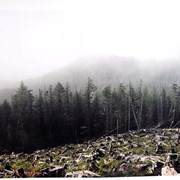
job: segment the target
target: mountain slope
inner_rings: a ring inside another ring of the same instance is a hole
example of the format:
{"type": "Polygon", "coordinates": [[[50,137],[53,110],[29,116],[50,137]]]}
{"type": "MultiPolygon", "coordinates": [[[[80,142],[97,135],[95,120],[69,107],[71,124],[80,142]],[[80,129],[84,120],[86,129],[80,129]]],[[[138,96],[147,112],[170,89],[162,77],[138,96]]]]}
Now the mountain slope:
{"type": "Polygon", "coordinates": [[[68,81],[70,86],[73,90],[84,89],[86,85],[88,77],[92,78],[94,83],[101,89],[105,86],[109,85],[116,86],[122,83],[128,84],[130,80],[134,85],[139,84],[140,79],[142,79],[144,84],[150,86],[166,87],[170,87],[174,83],[180,83],[180,72],[179,70],[180,66],[180,62],[177,60],[167,60],[159,62],[155,60],[147,61],[142,61],[132,58],[126,58],[114,56],[106,56],[102,57],[92,57],[82,58],[67,66],[58,70],[33,80],[25,81],[25,83],[33,89],[48,87],[51,83],[53,85],[60,81],[64,86],[68,81]]]}
{"type": "MultiPolygon", "coordinates": [[[[24,82],[29,88],[33,89],[34,93],[37,93],[39,88],[42,89],[48,89],[50,85],[54,85],[58,82],[62,83],[65,86],[67,82],[68,82],[72,90],[83,90],[85,87],[87,82],[87,78],[90,77],[98,88],[100,91],[105,86],[109,85],[116,86],[121,83],[128,84],[130,80],[134,85],[138,85],[141,78],[144,85],[160,87],[170,87],[174,83],[180,83],[180,61],[177,59],[170,59],[162,61],[150,60],[152,61],[141,61],[133,58],[129,58],[113,56],[103,56],[101,57],[85,57],[73,62],[73,63],[56,71],[54,71],[38,78],[29,80],[24,80],[24,82]]],[[[9,99],[13,92],[10,88],[8,91],[0,91],[0,100],[7,98],[9,99]]],[[[1,90],[6,87],[13,88],[17,87],[18,83],[10,84],[12,83],[7,83],[6,86],[1,86],[1,90]]]]}
{"type": "Polygon", "coordinates": [[[78,59],[80,60],[76,61],[70,65],[59,70],[48,74],[39,78],[30,81],[26,81],[25,83],[30,86],[34,89],[33,86],[37,88],[37,85],[41,86],[41,88],[45,86],[48,87],[50,83],[52,85],[58,82],[61,82],[64,86],[68,81],[72,89],[83,89],[85,86],[87,82],[87,78],[89,77],[93,79],[94,83],[99,87],[101,87],[105,86],[109,84],[114,85],[116,85],[122,82],[128,82],[130,78],[132,81],[137,80],[141,77],[140,74],[140,70],[138,61],[132,58],[121,58],[114,56],[107,56],[109,57],[92,58],[78,59]]]}

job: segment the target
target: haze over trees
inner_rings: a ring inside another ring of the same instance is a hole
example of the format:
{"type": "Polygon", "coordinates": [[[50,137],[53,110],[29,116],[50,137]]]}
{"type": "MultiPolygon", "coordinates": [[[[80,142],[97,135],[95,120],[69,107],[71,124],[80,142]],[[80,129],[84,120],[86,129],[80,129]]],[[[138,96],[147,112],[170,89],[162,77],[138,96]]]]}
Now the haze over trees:
{"type": "MultiPolygon", "coordinates": [[[[161,61],[151,60],[153,61],[142,61],[137,59],[114,56],[102,56],[100,57],[85,57],[78,60],[56,71],[54,71],[40,77],[33,79],[23,79],[22,77],[24,83],[31,89],[33,89],[33,96],[38,95],[40,89],[48,88],[51,85],[55,86],[57,82],[61,82],[62,86],[66,86],[67,81],[72,91],[83,91],[86,86],[87,78],[91,77],[98,88],[98,91],[102,91],[105,86],[110,85],[116,87],[121,83],[128,85],[131,80],[136,87],[138,84],[140,79],[143,79],[143,84],[151,88],[155,87],[161,90],[163,86],[169,90],[173,83],[179,83],[180,81],[179,77],[180,77],[179,69],[180,65],[180,61],[177,59],[169,59],[161,61]]],[[[19,84],[19,81],[15,82],[1,82],[0,91],[0,103],[5,99],[11,100],[11,96],[12,96],[19,84]]]]}

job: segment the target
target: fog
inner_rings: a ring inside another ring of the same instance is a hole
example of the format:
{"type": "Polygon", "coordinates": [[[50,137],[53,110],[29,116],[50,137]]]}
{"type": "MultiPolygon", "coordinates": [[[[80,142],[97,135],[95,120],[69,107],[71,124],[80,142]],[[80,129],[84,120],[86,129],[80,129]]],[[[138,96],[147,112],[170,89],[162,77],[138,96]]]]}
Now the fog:
{"type": "Polygon", "coordinates": [[[144,62],[150,62],[154,59],[159,61],[165,59],[178,58],[180,54],[179,48],[180,46],[180,40],[179,31],[180,33],[179,20],[180,14],[178,1],[150,0],[145,1],[143,0],[126,0],[122,1],[116,0],[75,0],[77,1],[69,0],[51,1],[46,0],[22,1],[13,1],[8,0],[0,2],[0,81],[18,81],[37,77],[61,68],[82,57],[113,55],[121,57],[131,57],[139,59],[144,62]]]}

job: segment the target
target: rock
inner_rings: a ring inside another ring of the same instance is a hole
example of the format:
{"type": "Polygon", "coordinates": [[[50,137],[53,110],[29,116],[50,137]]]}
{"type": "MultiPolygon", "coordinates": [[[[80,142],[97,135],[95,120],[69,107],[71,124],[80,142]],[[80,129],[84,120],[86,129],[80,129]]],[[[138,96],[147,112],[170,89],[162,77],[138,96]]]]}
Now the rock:
{"type": "Polygon", "coordinates": [[[162,176],[177,176],[178,174],[174,168],[170,168],[169,166],[166,166],[162,168],[161,173],[162,176]]]}

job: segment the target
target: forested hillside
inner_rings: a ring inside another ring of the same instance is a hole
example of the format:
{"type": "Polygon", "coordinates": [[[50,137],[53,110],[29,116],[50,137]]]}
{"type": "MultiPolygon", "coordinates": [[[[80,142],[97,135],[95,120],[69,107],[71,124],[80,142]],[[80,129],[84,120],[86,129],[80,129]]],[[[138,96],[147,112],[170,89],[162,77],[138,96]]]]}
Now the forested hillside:
{"type": "MultiPolygon", "coordinates": [[[[143,84],[152,89],[154,86],[159,91],[163,87],[169,90],[174,83],[180,83],[180,71],[179,73],[180,62],[178,59],[174,59],[161,61],[151,60],[153,61],[142,61],[137,59],[114,56],[105,56],[103,57],[85,57],[73,62],[73,63],[63,67],[55,71],[49,73],[37,78],[29,79],[22,79],[25,84],[30,88],[28,89],[33,89],[33,94],[34,96],[38,94],[40,89],[47,89],[51,85],[55,86],[57,82],[61,82],[62,86],[66,86],[66,82],[69,82],[69,85],[72,91],[83,91],[86,86],[87,78],[91,77],[98,88],[98,91],[102,91],[105,86],[110,85],[113,87],[117,87],[121,83],[128,85],[129,81],[133,82],[133,86],[137,87],[140,79],[143,79],[143,84]]],[[[1,82],[0,91],[0,103],[5,99],[11,100],[12,95],[15,91],[15,89],[19,84],[18,80],[17,82],[1,82]]]]}
{"type": "Polygon", "coordinates": [[[139,79],[143,79],[143,83],[147,86],[152,88],[154,86],[159,89],[163,86],[163,87],[168,88],[174,83],[179,83],[180,81],[179,77],[180,77],[179,69],[180,67],[180,63],[179,59],[170,59],[159,61],[155,60],[155,59],[144,61],[137,59],[124,57],[112,56],[104,56],[100,57],[86,57],[79,59],[68,65],[56,71],[51,72],[41,77],[35,79],[23,81],[36,92],[40,88],[48,87],[50,85],[55,85],[58,81],[65,86],[66,82],[68,82],[72,90],[83,90],[86,86],[87,77],[91,77],[100,91],[107,85],[116,86],[121,82],[127,85],[131,81],[133,82],[135,87],[138,83],[139,79]]]}
{"type": "Polygon", "coordinates": [[[103,135],[107,135],[117,133],[117,134],[126,132],[130,130],[139,130],[143,128],[162,127],[179,127],[180,107],[180,86],[177,84],[173,84],[168,92],[163,86],[160,90],[155,87],[153,88],[149,88],[144,85],[143,80],[139,80],[139,83],[135,87],[133,83],[129,82],[128,85],[121,83],[117,86],[111,86],[107,84],[105,88],[99,90],[91,78],[87,78],[86,87],[82,90],[72,90],[68,83],[64,86],[58,81],[55,86],[50,85],[47,89],[39,89],[38,95],[34,96],[33,94],[33,90],[30,89],[22,82],[13,95],[11,101],[4,100],[0,106],[0,144],[1,150],[6,149],[17,151],[26,151],[63,144],[74,143],[79,143],[89,139],[96,139],[103,135]]]}

